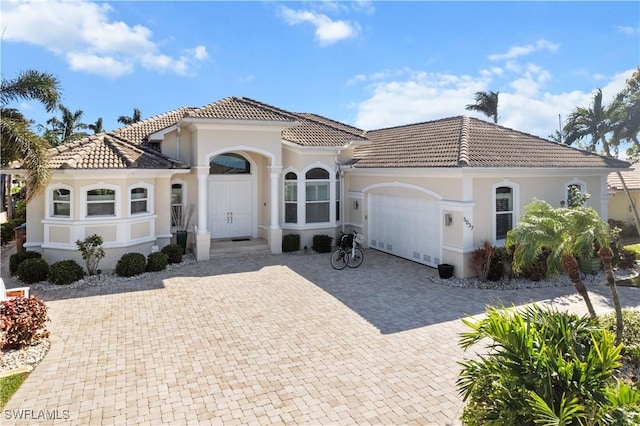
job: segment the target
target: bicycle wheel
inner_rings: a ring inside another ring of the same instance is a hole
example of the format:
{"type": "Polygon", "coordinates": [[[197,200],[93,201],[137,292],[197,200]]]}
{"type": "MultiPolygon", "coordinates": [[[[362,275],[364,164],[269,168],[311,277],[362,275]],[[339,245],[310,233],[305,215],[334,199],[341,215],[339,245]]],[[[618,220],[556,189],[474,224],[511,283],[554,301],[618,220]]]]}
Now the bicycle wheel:
{"type": "Polygon", "coordinates": [[[360,266],[362,264],[364,257],[363,253],[360,248],[355,248],[354,252],[353,257],[349,259],[347,266],[348,266],[352,268],[356,268],[360,266]]]}
{"type": "Polygon", "coordinates": [[[349,261],[349,256],[347,252],[341,249],[337,249],[339,250],[334,251],[331,257],[330,261],[333,268],[339,270],[344,269],[348,265],[349,261]]]}

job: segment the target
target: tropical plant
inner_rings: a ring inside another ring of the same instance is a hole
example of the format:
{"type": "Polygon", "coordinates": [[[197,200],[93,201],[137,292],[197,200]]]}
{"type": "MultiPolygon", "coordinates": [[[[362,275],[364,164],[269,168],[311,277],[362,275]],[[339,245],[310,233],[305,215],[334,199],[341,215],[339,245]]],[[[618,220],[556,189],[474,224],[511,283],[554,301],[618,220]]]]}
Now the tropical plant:
{"type": "Polygon", "coordinates": [[[474,98],[476,102],[474,104],[470,104],[466,105],[465,109],[480,112],[489,117],[493,119],[494,123],[498,124],[498,102],[499,92],[487,91],[489,92],[480,92],[475,92],[474,98]]]}
{"type": "Polygon", "coordinates": [[[125,125],[128,125],[141,121],[141,113],[139,109],[138,108],[134,108],[133,112],[133,116],[119,116],[118,120],[117,121],[125,125]]]}
{"type": "MultiPolygon", "coordinates": [[[[47,111],[52,111],[57,106],[60,96],[59,82],[53,75],[32,70],[21,72],[15,79],[8,80],[2,79],[0,85],[0,146],[2,167],[6,167],[12,162],[17,160],[22,162],[21,168],[25,171],[27,192],[25,197],[29,201],[36,195],[40,194],[48,184],[50,177],[46,152],[47,143],[30,129],[30,122],[15,109],[6,107],[9,103],[19,100],[36,100],[43,104],[47,111]]],[[[11,193],[11,180],[10,176],[7,180],[7,198],[11,193]]]]}
{"type": "Polygon", "coordinates": [[[57,145],[66,143],[85,137],[87,133],[80,131],[88,128],[88,126],[80,121],[84,113],[82,110],[72,111],[63,105],[59,105],[59,109],[62,115],[61,120],[54,116],[46,122],[51,126],[51,132],[48,133],[49,137],[48,138],[52,145],[57,145]],[[51,138],[53,138],[53,144],[51,139],[51,138]]]}
{"type": "Polygon", "coordinates": [[[595,318],[596,314],[581,276],[577,259],[586,259],[592,257],[595,249],[599,246],[598,255],[602,261],[616,311],[618,320],[616,337],[619,343],[622,335],[623,325],[620,302],[612,268],[613,252],[610,247],[613,237],[610,226],[602,221],[597,211],[590,207],[556,208],[544,201],[536,200],[527,205],[518,227],[513,229],[507,235],[506,246],[513,249],[513,270],[518,272],[534,263],[538,256],[546,250],[550,254],[547,258],[547,269],[550,275],[562,270],[567,274],[578,292],[583,298],[591,316],[595,318]]]}
{"type": "Polygon", "coordinates": [[[463,368],[457,381],[458,389],[465,403],[462,420],[465,424],[526,425],[595,425],[615,421],[619,424],[633,424],[639,413],[640,392],[625,384],[617,383],[613,375],[618,366],[622,345],[614,345],[612,333],[598,326],[597,320],[534,305],[519,310],[490,307],[481,320],[464,319],[464,324],[471,330],[461,333],[460,346],[465,350],[482,341],[488,341],[489,353],[476,359],[460,362],[463,368]]]}
{"type": "Polygon", "coordinates": [[[103,124],[103,120],[101,116],[100,118],[97,119],[95,123],[87,125],[87,128],[93,131],[94,134],[96,134],[104,132],[103,124]]]}
{"type": "Polygon", "coordinates": [[[45,303],[35,296],[28,297],[19,297],[13,298],[0,302],[0,329],[3,333],[0,337],[0,348],[4,350],[15,349],[36,344],[49,336],[49,332],[46,329],[46,324],[49,320],[45,303]]]}
{"type": "Polygon", "coordinates": [[[95,233],[82,240],[77,240],[76,244],[81,253],[82,257],[86,263],[87,271],[90,276],[95,275],[98,271],[98,266],[99,262],[106,254],[102,246],[103,242],[103,238],[95,233]]]}

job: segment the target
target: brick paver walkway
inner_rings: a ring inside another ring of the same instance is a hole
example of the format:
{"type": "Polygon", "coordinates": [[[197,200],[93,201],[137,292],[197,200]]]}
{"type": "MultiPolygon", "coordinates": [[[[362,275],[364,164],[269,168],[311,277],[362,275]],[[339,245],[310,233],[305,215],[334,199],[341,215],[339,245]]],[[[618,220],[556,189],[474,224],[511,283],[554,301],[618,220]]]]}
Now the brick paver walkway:
{"type": "MultiPolygon", "coordinates": [[[[456,363],[466,355],[458,347],[457,334],[465,329],[459,318],[483,313],[487,304],[519,304],[544,301],[584,314],[583,303],[572,288],[507,291],[470,290],[437,285],[429,279],[438,273],[430,268],[367,249],[365,262],[359,269],[332,270],[328,255],[285,255],[222,259],[188,265],[172,271],[107,286],[39,293],[50,306],[52,349],[3,410],[1,424],[25,424],[13,415],[57,414],[59,419],[40,423],[71,424],[406,424],[457,425],[463,405],[454,386],[460,366],[456,363]]],[[[610,309],[608,287],[589,288],[598,312],[610,309]]],[[[625,306],[640,307],[640,290],[621,287],[620,292],[625,306]]]]}

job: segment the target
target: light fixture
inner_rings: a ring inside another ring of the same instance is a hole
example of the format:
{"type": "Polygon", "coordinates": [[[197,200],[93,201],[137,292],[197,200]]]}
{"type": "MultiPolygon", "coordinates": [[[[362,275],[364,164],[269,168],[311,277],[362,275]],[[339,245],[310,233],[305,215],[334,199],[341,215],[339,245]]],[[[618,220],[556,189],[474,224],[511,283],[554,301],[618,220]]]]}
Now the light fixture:
{"type": "Polygon", "coordinates": [[[354,200],[353,204],[353,208],[354,210],[358,210],[359,206],[358,200],[354,200]]]}
{"type": "Polygon", "coordinates": [[[449,213],[445,213],[444,219],[445,225],[447,227],[452,225],[452,215],[449,213]]]}

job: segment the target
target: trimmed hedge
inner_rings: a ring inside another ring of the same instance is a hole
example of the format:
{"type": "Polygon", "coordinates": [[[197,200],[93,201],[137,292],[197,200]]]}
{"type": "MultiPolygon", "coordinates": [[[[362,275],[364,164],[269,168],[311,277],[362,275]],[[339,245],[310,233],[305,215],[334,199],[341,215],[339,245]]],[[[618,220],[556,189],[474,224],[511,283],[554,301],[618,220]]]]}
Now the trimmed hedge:
{"type": "Polygon", "coordinates": [[[58,285],[67,285],[84,278],[85,273],[82,267],[74,260],[65,260],[56,262],[49,267],[49,282],[58,285]]]}
{"type": "Polygon", "coordinates": [[[116,265],[115,272],[118,276],[129,277],[141,274],[145,272],[146,266],[146,257],[141,253],[137,253],[127,253],[122,256],[118,261],[116,265]]]}
{"type": "Polygon", "coordinates": [[[28,258],[19,264],[16,274],[18,278],[21,281],[27,284],[32,284],[38,282],[47,280],[49,267],[47,263],[44,259],[38,257],[36,258],[28,258]]]}
{"type": "Polygon", "coordinates": [[[153,272],[162,271],[166,269],[168,262],[168,256],[161,252],[150,253],[147,259],[147,263],[146,270],[149,272],[153,272]]]}
{"type": "Polygon", "coordinates": [[[30,251],[26,251],[20,252],[14,254],[10,256],[10,271],[11,275],[15,275],[17,273],[19,265],[23,262],[28,259],[37,258],[41,258],[42,256],[40,252],[30,251]]]}
{"type": "Polygon", "coordinates": [[[182,257],[184,253],[182,247],[176,244],[171,244],[162,248],[160,252],[168,256],[168,263],[173,264],[182,262],[182,257]]]}
{"type": "Polygon", "coordinates": [[[333,238],[328,235],[313,235],[313,242],[312,249],[319,253],[328,253],[332,251],[332,246],[331,246],[333,238]]]}
{"type": "Polygon", "coordinates": [[[296,234],[288,234],[283,236],[282,249],[283,252],[294,252],[300,250],[300,235],[296,234]]]}

